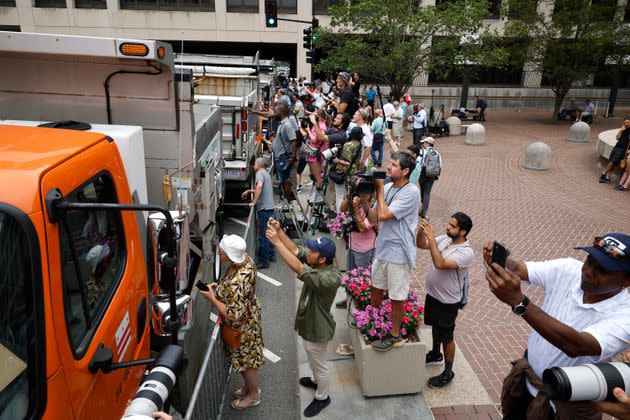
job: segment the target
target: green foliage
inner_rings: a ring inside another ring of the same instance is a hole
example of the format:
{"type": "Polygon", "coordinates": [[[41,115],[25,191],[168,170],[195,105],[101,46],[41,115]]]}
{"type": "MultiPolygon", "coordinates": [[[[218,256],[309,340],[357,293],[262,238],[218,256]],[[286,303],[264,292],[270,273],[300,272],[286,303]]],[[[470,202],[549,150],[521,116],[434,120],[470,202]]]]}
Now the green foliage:
{"type": "Polygon", "coordinates": [[[550,84],[556,96],[556,108],[553,115],[557,113],[562,102],[572,85],[587,80],[602,67],[603,62],[608,59],[621,63],[621,58],[629,53],[630,40],[628,28],[623,23],[624,6],[618,9],[617,2],[598,0],[541,0],[537,9],[532,9],[533,0],[506,0],[502,12],[503,16],[513,17],[506,23],[505,36],[524,40],[524,45],[512,50],[512,54],[524,56],[532,70],[541,72],[550,84]]]}
{"type": "Polygon", "coordinates": [[[358,72],[366,78],[390,85],[393,96],[399,96],[408,90],[413,81],[420,73],[439,68],[444,70],[457,62],[472,61],[490,66],[500,64],[506,57],[500,49],[484,48],[480,42],[472,42],[464,48],[460,48],[461,37],[481,34],[481,40],[487,31],[483,26],[483,19],[488,13],[486,0],[462,0],[445,2],[437,6],[422,6],[420,0],[357,0],[332,6],[327,10],[331,18],[331,25],[318,31],[317,47],[326,51],[326,58],[322,59],[315,70],[322,72],[345,71],[358,72]],[[432,43],[433,35],[444,35],[443,42],[432,43]]]}

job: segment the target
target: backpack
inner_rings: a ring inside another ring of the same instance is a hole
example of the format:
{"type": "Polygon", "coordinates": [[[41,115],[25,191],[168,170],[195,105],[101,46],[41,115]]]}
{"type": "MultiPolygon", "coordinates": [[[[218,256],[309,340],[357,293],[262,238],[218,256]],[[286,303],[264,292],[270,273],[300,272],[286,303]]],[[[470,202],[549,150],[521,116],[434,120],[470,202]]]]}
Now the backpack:
{"type": "Polygon", "coordinates": [[[423,160],[424,164],[422,171],[422,175],[431,178],[438,178],[441,173],[442,163],[441,157],[437,151],[432,148],[426,149],[425,155],[423,160]]]}

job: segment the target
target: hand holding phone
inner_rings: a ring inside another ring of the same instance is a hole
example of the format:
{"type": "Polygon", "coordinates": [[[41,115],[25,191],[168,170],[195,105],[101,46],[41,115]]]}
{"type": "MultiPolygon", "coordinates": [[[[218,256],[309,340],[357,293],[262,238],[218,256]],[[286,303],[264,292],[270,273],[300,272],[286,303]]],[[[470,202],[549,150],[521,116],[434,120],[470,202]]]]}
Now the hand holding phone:
{"type": "Polygon", "coordinates": [[[508,249],[504,245],[497,241],[495,241],[493,247],[492,254],[491,263],[498,263],[501,267],[505,268],[507,261],[507,257],[509,253],[508,249]]]}
{"type": "Polygon", "coordinates": [[[209,291],[209,287],[204,283],[200,280],[198,280],[195,285],[196,287],[202,291],[207,292],[209,291]]]}

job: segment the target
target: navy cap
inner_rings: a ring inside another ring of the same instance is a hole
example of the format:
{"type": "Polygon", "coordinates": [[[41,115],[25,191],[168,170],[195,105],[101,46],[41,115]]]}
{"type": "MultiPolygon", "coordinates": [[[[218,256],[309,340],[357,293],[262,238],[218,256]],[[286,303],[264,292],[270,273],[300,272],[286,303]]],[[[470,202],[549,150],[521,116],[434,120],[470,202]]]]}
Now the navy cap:
{"type": "Polygon", "coordinates": [[[330,260],[333,260],[336,254],[336,246],[334,242],[330,239],[326,237],[321,237],[314,239],[307,239],[305,243],[306,247],[311,250],[317,252],[322,256],[330,260]]]}
{"type": "Polygon", "coordinates": [[[622,272],[630,274],[630,236],[619,233],[609,233],[600,238],[605,243],[605,247],[610,247],[612,252],[622,252],[626,256],[614,256],[602,247],[598,246],[577,247],[573,248],[587,251],[598,263],[604,270],[612,272],[622,272]]]}

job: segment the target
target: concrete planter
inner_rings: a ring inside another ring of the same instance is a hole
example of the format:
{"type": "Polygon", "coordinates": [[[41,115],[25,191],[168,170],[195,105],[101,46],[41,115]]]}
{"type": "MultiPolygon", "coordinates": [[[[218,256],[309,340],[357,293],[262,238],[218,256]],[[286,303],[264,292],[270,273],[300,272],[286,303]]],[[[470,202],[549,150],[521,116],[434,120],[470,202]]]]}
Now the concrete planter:
{"type": "Polygon", "coordinates": [[[392,349],[386,352],[380,352],[373,349],[371,345],[366,344],[365,340],[358,329],[352,329],[350,333],[360,379],[361,389],[364,396],[368,397],[417,393],[421,391],[425,383],[425,367],[426,345],[421,340],[416,331],[417,342],[408,342],[402,347],[392,349]]]}

